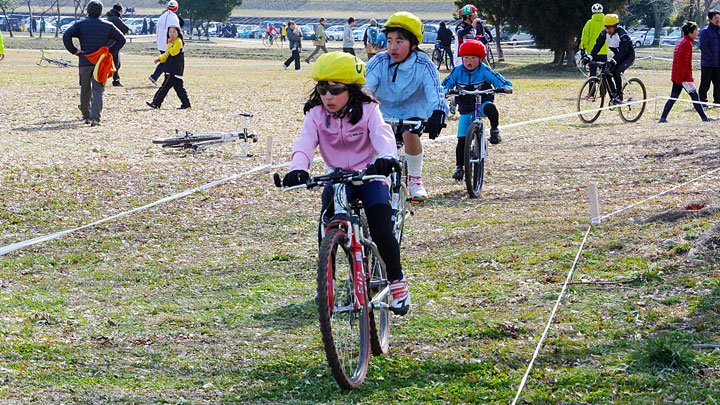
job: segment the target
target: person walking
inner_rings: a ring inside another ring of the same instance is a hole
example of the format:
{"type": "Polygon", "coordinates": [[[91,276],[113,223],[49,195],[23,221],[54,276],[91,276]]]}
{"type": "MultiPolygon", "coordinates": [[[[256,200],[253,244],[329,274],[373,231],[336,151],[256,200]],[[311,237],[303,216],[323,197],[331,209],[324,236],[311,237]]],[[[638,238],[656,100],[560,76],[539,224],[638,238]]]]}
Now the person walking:
{"type": "MultiPolygon", "coordinates": [[[[178,9],[178,4],[176,0],[170,0],[167,4],[167,9],[159,18],[156,26],[157,34],[157,48],[161,55],[167,51],[167,37],[168,27],[173,26],[181,27],[180,21],[176,13],[178,9]]],[[[164,62],[160,62],[157,66],[154,72],[149,76],[149,80],[154,84],[157,85],[157,81],[162,73],[164,72],[164,62]]]]}
{"type": "Polygon", "coordinates": [[[180,110],[190,109],[191,105],[183,83],[184,65],[184,54],[183,50],[184,44],[184,40],[180,26],[171,25],[168,29],[167,34],[167,51],[154,61],[157,63],[166,63],[165,69],[166,74],[162,85],[155,94],[152,102],[145,103],[155,110],[160,108],[170,88],[174,88],[177,95],[181,102],[180,110]]]}
{"type": "Polygon", "coordinates": [[[293,61],[295,62],[295,70],[300,70],[300,57],[301,43],[302,35],[300,31],[296,26],[294,21],[289,21],[287,24],[287,28],[286,33],[289,42],[289,46],[291,50],[291,55],[284,63],[284,67],[286,70],[293,61]]]}
{"type": "Polygon", "coordinates": [[[84,122],[94,126],[100,125],[103,100],[104,85],[114,70],[112,55],[118,52],[125,44],[126,40],[122,33],[111,23],[100,19],[102,13],[103,5],[99,0],[91,0],[86,7],[88,17],[73,24],[63,35],[63,42],[66,49],[79,58],[79,79],[81,87],[80,106],[84,122]],[[80,49],[77,49],[73,43],[73,38],[79,38],[80,49]],[[112,44],[108,49],[107,44],[112,44]]]}
{"type": "Polygon", "coordinates": [[[143,22],[141,31],[141,35],[146,35],[148,32],[148,27],[147,18],[143,18],[143,22]]]}
{"type": "MultiPolygon", "coordinates": [[[[120,3],[116,3],[106,14],[106,20],[110,22],[118,28],[123,35],[125,35],[129,32],[129,27],[124,23],[121,17],[123,13],[123,7],[120,3]]],[[[120,77],[118,72],[121,66],[119,52],[112,55],[116,70],[113,75],[113,80],[112,85],[116,87],[123,87],[120,81],[120,77]]],[[[108,44],[109,47],[113,44],[108,44]]]]}
{"type": "Polygon", "coordinates": [[[315,46],[315,50],[305,59],[306,63],[310,64],[310,60],[321,50],[325,53],[329,53],[326,47],[327,38],[324,31],[324,27],[326,22],[326,18],[320,18],[318,24],[315,29],[315,35],[313,41],[313,45],[315,46]]]}
{"type": "Polygon", "coordinates": [[[354,44],[354,40],[352,28],[354,27],[355,21],[353,17],[349,17],[344,27],[343,40],[343,52],[349,53],[355,55],[354,48],[353,50],[354,44]]]}
{"type": "Polygon", "coordinates": [[[720,11],[713,9],[708,12],[708,16],[709,24],[699,32],[699,48],[701,52],[701,80],[699,90],[699,97],[702,102],[708,102],[707,94],[712,83],[713,87],[713,104],[720,104],[720,11]]]}
{"type": "Polygon", "coordinates": [[[148,34],[152,35],[156,33],[156,25],[153,19],[152,18],[148,18],[148,34]]]}
{"type": "MultiPolygon", "coordinates": [[[[698,25],[694,22],[686,22],[681,29],[684,36],[676,46],[674,52],[671,79],[673,84],[670,99],[666,103],[660,119],[658,123],[663,123],[667,122],[667,117],[675,102],[675,99],[679,98],[680,94],[683,89],[688,93],[693,101],[700,101],[699,96],[694,84],[692,72],[692,49],[694,40],[698,37],[698,25]]],[[[705,122],[709,121],[701,104],[693,104],[701,119],[705,122]]]]}
{"type": "Polygon", "coordinates": [[[366,52],[369,60],[379,52],[378,47],[378,38],[379,30],[377,26],[377,22],[374,18],[370,20],[370,25],[366,30],[363,37],[363,41],[366,52]]]}
{"type": "Polygon", "coordinates": [[[453,59],[453,54],[451,46],[454,39],[454,34],[451,30],[447,28],[445,22],[441,22],[439,26],[437,37],[437,41],[439,41],[440,48],[445,52],[445,57],[452,61],[453,59]]]}
{"type": "Polygon", "coordinates": [[[286,39],[287,35],[287,30],[285,26],[283,25],[281,28],[280,37],[281,43],[284,43],[286,39]]]}

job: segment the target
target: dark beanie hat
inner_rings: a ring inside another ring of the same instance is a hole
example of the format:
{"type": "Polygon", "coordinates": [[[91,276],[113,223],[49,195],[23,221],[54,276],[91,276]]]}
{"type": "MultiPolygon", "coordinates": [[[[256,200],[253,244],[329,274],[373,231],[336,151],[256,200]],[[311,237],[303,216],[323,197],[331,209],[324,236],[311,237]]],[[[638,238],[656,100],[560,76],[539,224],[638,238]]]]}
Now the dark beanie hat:
{"type": "Polygon", "coordinates": [[[118,3],[116,3],[113,7],[114,10],[121,12],[123,9],[123,8],[122,4],[118,3]]]}
{"type": "Polygon", "coordinates": [[[88,15],[92,17],[98,17],[102,14],[103,4],[98,0],[91,0],[87,5],[86,7],[88,15]]]}

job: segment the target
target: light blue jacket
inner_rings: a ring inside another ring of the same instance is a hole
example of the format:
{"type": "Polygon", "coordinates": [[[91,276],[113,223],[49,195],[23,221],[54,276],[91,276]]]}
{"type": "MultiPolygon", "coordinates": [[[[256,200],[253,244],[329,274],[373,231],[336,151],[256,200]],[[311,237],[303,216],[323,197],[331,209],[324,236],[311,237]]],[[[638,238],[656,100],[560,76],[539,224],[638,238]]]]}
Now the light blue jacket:
{"type": "Polygon", "coordinates": [[[366,69],[366,80],[365,87],[373,92],[380,103],[380,110],[385,118],[396,118],[400,119],[419,118],[425,120],[429,118],[436,109],[447,113],[448,111],[442,88],[440,84],[438,71],[427,54],[417,51],[413,52],[404,62],[397,64],[393,62],[388,53],[384,51],[379,53],[368,62],[366,69]]]}

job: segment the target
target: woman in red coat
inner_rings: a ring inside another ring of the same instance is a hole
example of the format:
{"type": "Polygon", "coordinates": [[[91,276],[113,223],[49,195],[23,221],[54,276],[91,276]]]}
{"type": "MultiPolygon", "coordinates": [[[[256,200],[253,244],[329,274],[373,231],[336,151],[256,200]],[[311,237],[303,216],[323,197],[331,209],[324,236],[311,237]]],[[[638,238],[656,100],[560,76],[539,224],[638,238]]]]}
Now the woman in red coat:
{"type": "MultiPolygon", "coordinates": [[[[671,100],[667,101],[661,117],[659,121],[661,123],[667,122],[666,119],[676,100],[672,100],[678,98],[683,88],[688,93],[693,101],[699,101],[699,97],[692,74],[692,47],[693,41],[698,37],[699,31],[696,22],[687,22],[682,26],[682,31],[684,36],[676,46],[674,52],[671,79],[673,83],[671,94],[671,100]]],[[[711,120],[706,115],[701,104],[693,104],[701,119],[706,122],[711,120]]]]}

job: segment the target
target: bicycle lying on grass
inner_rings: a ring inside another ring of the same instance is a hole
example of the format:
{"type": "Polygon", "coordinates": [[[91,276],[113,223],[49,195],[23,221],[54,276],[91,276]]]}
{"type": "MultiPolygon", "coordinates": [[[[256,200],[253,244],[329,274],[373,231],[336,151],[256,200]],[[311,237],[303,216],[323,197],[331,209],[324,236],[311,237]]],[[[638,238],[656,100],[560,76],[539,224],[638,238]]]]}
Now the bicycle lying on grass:
{"type": "MultiPolygon", "coordinates": [[[[256,144],[258,137],[255,131],[248,133],[247,122],[247,118],[253,117],[253,114],[241,113],[228,114],[232,117],[243,117],[243,128],[241,132],[233,132],[229,133],[217,132],[198,132],[186,131],[184,136],[178,136],[170,138],[152,140],[153,144],[159,144],[165,147],[188,149],[192,149],[193,151],[204,150],[212,146],[233,142],[237,140],[244,140],[245,152],[245,157],[250,157],[255,156],[249,152],[249,140],[256,144]]],[[[180,133],[176,128],[176,134],[180,133]]]]}
{"type": "MultiPolygon", "coordinates": [[[[301,188],[311,189],[329,183],[334,190],[335,215],[327,222],[319,249],[317,273],[317,294],[315,298],[318,309],[320,326],[325,353],[333,375],[339,386],[345,389],[351,389],[363,384],[368,370],[370,350],[377,356],[388,353],[390,334],[390,284],[387,278],[386,267],[375,243],[371,240],[361,201],[348,201],[346,188],[348,184],[358,185],[377,179],[385,180],[386,176],[374,175],[365,175],[365,171],[347,172],[339,168],[328,174],[309,178],[305,184],[287,188],[283,191],[301,188]]],[[[275,172],[274,181],[276,186],[281,187],[281,176],[275,172]]]]}
{"type": "Polygon", "coordinates": [[[484,124],[482,120],[483,115],[482,113],[483,103],[481,98],[483,95],[498,94],[508,94],[506,90],[502,88],[494,88],[496,89],[478,90],[452,90],[446,93],[446,97],[452,97],[466,95],[471,95],[475,96],[475,118],[468,128],[465,136],[464,159],[464,178],[468,194],[472,198],[478,198],[484,183],[484,168],[488,153],[488,140],[485,136],[484,124]]]}
{"type": "Polygon", "coordinates": [[[41,53],[41,57],[40,62],[37,63],[38,66],[44,66],[55,65],[61,67],[75,67],[78,66],[71,61],[61,57],[55,58],[50,58],[45,55],[50,53],[42,49],[41,53]],[[47,65],[42,65],[43,61],[47,63],[47,65]]]}
{"type": "MultiPolygon", "coordinates": [[[[582,86],[578,95],[577,104],[577,111],[580,112],[590,110],[595,110],[604,106],[605,98],[611,91],[610,81],[614,80],[611,73],[608,71],[606,62],[591,62],[587,65],[593,65],[598,67],[601,73],[597,76],[590,76],[581,69],[581,70],[588,78],[582,86]]],[[[641,117],[645,110],[646,106],[647,92],[644,84],[640,79],[635,77],[628,79],[623,71],[622,76],[623,101],[615,105],[623,121],[629,123],[638,121],[641,117]]],[[[600,115],[602,110],[578,114],[581,121],[585,123],[592,123],[596,121],[600,115]]],[[[608,106],[613,105],[609,101],[608,106]]]]}

